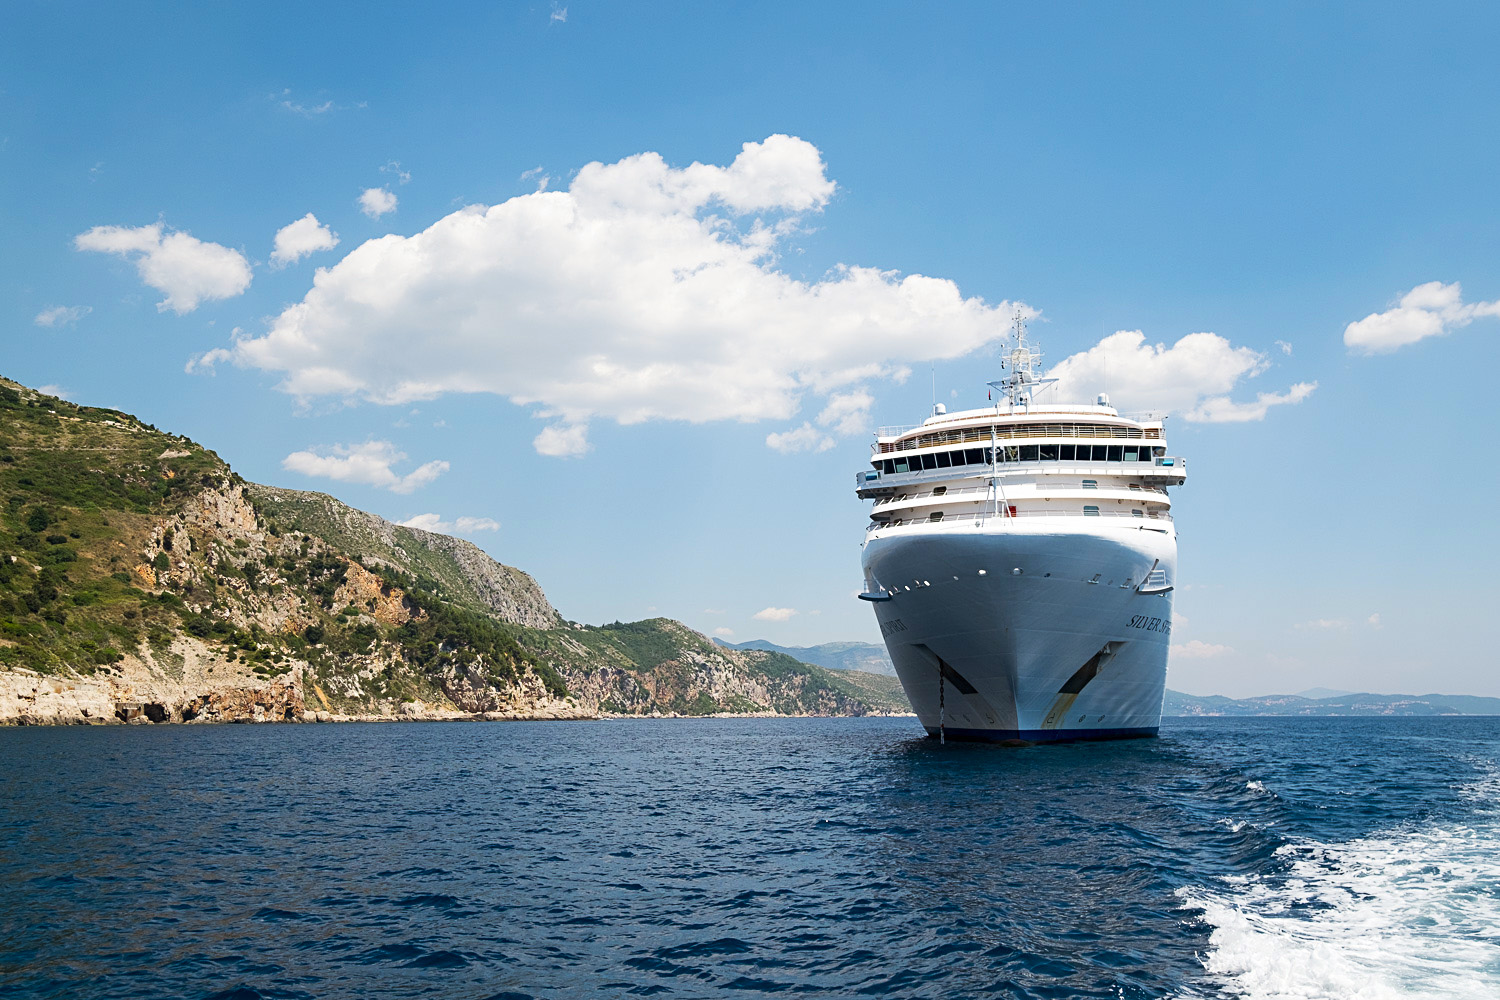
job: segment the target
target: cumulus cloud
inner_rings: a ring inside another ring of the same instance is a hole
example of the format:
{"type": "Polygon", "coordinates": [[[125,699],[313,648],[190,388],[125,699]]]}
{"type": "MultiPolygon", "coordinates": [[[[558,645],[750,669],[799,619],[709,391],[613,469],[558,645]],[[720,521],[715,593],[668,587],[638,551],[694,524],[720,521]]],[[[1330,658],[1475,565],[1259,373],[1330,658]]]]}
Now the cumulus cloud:
{"type": "Polygon", "coordinates": [[[1436,280],[1416,286],[1391,308],[1349,324],[1344,333],[1344,344],[1351,350],[1363,354],[1388,353],[1406,345],[1462,327],[1481,317],[1500,317],[1500,300],[1463,304],[1460,283],[1445,284],[1436,280]]]}
{"type": "Polygon", "coordinates": [[[560,424],[546,427],[534,438],[533,445],[539,454],[556,457],[576,457],[585,454],[590,448],[587,438],[587,426],[582,424],[560,424]]]}
{"type": "Polygon", "coordinates": [[[143,282],[167,295],[157,306],[159,311],[170,309],[179,315],[191,312],[202,302],[230,298],[243,293],[251,284],[252,274],[248,261],[239,251],[217,244],[201,241],[184,232],[168,230],[160,223],[139,227],[97,226],[75,237],[74,246],[76,250],[111,253],[133,261],[143,282]]]}
{"type": "Polygon", "coordinates": [[[282,461],[283,468],[312,477],[330,478],[336,481],[376,486],[400,494],[408,494],[432,481],[450,468],[447,461],[429,461],[404,476],[393,471],[392,466],[408,457],[389,441],[372,440],[358,445],[334,445],[330,448],[293,452],[282,461]]]}
{"type": "Polygon", "coordinates": [[[799,613],[794,609],[788,608],[767,607],[752,616],[755,620],[773,622],[785,622],[799,613]]]}
{"type": "Polygon", "coordinates": [[[1264,354],[1247,347],[1234,347],[1226,338],[1210,332],[1189,333],[1171,346],[1147,343],[1144,333],[1138,330],[1113,333],[1088,350],[1066,358],[1047,373],[1060,381],[1038,398],[1043,401],[1083,400],[1108,387],[1113,402],[1120,408],[1182,414],[1187,420],[1207,422],[1239,422],[1263,419],[1272,406],[1301,402],[1316,388],[1316,383],[1297,383],[1282,393],[1264,392],[1254,402],[1234,402],[1228,394],[1243,380],[1263,373],[1271,364],[1264,354]]]}
{"type": "Polygon", "coordinates": [[[438,513],[422,513],[396,523],[400,525],[443,534],[465,534],[480,531],[494,531],[500,528],[500,522],[487,517],[460,516],[451,521],[444,520],[438,513]]]}
{"type": "Polygon", "coordinates": [[[1349,620],[1338,618],[1320,618],[1298,623],[1294,627],[1298,629],[1336,630],[1347,629],[1349,625],[1349,620]]]}
{"type": "Polygon", "coordinates": [[[273,251],[269,260],[274,268],[284,267],[316,252],[332,249],[339,243],[338,236],[327,226],[320,223],[311,212],[303,217],[278,230],[275,235],[273,251]]]}
{"type": "Polygon", "coordinates": [[[1233,652],[1232,648],[1226,645],[1206,643],[1199,640],[1192,640],[1182,644],[1175,644],[1171,646],[1171,654],[1179,658],[1188,659],[1205,659],[1218,657],[1233,652]]]}
{"type": "Polygon", "coordinates": [[[809,451],[820,452],[826,451],[834,447],[835,441],[827,435],[813,427],[810,423],[805,422],[798,427],[784,432],[774,432],[767,435],[766,440],[767,446],[784,454],[790,454],[809,451]]]}
{"type": "Polygon", "coordinates": [[[368,188],[362,192],[358,200],[361,211],[371,219],[376,219],[395,210],[398,203],[397,196],[386,188],[368,188]]]}
{"type": "Polygon", "coordinates": [[[778,269],[777,258],[806,216],[827,206],[836,188],[815,145],[777,134],[745,146],[728,166],[695,163],[677,169],[652,152],[582,167],[566,190],[540,191],[452,213],[410,237],[391,235],[368,241],[323,273],[303,299],[272,320],[268,331],[235,347],[238,364],[284,374],[283,390],[302,397],[339,395],[393,405],[459,391],[502,394],[554,423],[535,443],[550,454],[575,454],[586,445],[586,423],[599,417],[628,425],[650,420],[791,420],[806,402],[817,401],[825,437],[864,423],[858,406],[872,381],[905,375],[907,360],[956,358],[1002,339],[1015,304],[964,297],[952,281],[842,265],[816,281],[799,280],[778,269]]]}
{"type": "Polygon", "coordinates": [[[56,328],[74,325],[93,310],[88,306],[55,306],[43,310],[35,316],[34,321],[36,326],[48,328],[56,328]]]}

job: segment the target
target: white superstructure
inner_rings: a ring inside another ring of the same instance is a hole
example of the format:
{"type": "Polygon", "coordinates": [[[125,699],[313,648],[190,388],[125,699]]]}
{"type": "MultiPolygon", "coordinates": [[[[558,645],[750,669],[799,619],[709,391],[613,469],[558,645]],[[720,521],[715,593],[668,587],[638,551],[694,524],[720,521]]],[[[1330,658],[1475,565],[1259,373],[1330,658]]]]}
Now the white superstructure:
{"type": "Polygon", "coordinates": [[[864,599],[872,602],[898,676],[928,733],[958,738],[1037,741],[1155,735],[1160,723],[1176,571],[1176,535],[1166,488],[1185,482],[1184,459],[1168,455],[1162,419],[1123,417],[1101,395],[1095,404],[1039,403],[1033,398],[1049,381],[1037,377],[1039,352],[1027,344],[1019,317],[1007,378],[990,384],[1002,398],[986,408],[946,414],[940,405],[920,426],[879,430],[869,470],[857,474],[858,496],[875,500],[863,547],[864,599]]]}

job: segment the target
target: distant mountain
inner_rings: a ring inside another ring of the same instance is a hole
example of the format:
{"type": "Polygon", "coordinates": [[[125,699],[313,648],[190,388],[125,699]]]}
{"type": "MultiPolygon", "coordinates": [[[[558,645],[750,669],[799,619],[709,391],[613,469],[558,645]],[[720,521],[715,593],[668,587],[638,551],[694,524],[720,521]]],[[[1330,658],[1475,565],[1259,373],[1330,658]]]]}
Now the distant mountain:
{"type": "Polygon", "coordinates": [[[782,653],[800,661],[836,670],[851,670],[895,676],[895,672],[887,651],[883,645],[851,641],[831,642],[809,647],[785,647],[760,639],[735,644],[715,638],[714,643],[726,648],[738,650],[758,650],[782,653]]]}
{"type": "Polygon", "coordinates": [[[1307,716],[1311,717],[1382,716],[1500,715],[1500,698],[1437,694],[1415,695],[1357,693],[1312,698],[1301,695],[1275,695],[1238,699],[1221,696],[1194,696],[1167,690],[1163,709],[1164,716],[1190,717],[1213,716],[1307,716]]]}
{"type": "Polygon", "coordinates": [[[1300,697],[1316,700],[1348,696],[1357,693],[1345,690],[1315,687],[1296,693],[1300,697]]]}

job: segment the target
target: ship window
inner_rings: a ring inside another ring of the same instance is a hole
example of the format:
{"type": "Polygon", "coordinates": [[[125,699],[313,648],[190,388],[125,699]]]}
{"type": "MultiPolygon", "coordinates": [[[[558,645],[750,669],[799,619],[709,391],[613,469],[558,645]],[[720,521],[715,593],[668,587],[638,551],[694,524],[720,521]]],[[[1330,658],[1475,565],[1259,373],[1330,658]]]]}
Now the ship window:
{"type": "Polygon", "coordinates": [[[1132,509],[1132,515],[1139,518],[1144,516],[1143,510],[1139,509],[1132,509]]]}
{"type": "Polygon", "coordinates": [[[1071,444],[1065,444],[1060,446],[1060,460],[1065,461],[1073,461],[1075,458],[1075,450],[1076,446],[1071,444]]]}
{"type": "Polygon", "coordinates": [[[896,470],[895,465],[897,464],[892,460],[885,460],[883,464],[885,474],[893,474],[896,470]]]}
{"type": "Polygon", "coordinates": [[[958,467],[967,464],[966,452],[961,450],[950,453],[951,460],[954,467],[958,467]]]}
{"type": "Polygon", "coordinates": [[[1138,449],[1133,447],[1126,447],[1124,450],[1124,456],[1123,460],[1127,462],[1137,461],[1138,449]]]}
{"type": "Polygon", "coordinates": [[[1149,449],[1141,448],[1139,456],[1139,461],[1144,462],[1151,462],[1152,457],[1149,449]]]}
{"type": "Polygon", "coordinates": [[[1084,479],[1082,482],[1082,488],[1087,489],[1097,489],[1098,484],[1097,480],[1089,479],[1084,479]]]}
{"type": "Polygon", "coordinates": [[[1084,516],[1099,516],[1099,506],[1087,505],[1084,508],[1084,516]]]}
{"type": "Polygon", "coordinates": [[[1058,460],[1058,450],[1059,446],[1055,444],[1044,444],[1040,446],[1040,459],[1043,461],[1054,461],[1058,460]]]}
{"type": "Polygon", "coordinates": [[[1085,452],[1089,452],[1087,459],[1093,461],[1103,461],[1108,447],[1101,445],[1094,445],[1087,448],[1083,446],[1079,446],[1078,450],[1080,459],[1085,458],[1085,452]]]}
{"type": "Polygon", "coordinates": [[[921,466],[923,470],[929,470],[935,468],[935,457],[930,453],[920,456],[921,466]]]}
{"type": "Polygon", "coordinates": [[[1010,445],[1004,447],[1003,461],[1008,462],[1014,462],[1019,460],[1019,446],[1010,445]]]}
{"type": "Polygon", "coordinates": [[[936,463],[936,468],[947,468],[951,467],[951,462],[949,453],[945,452],[940,452],[935,455],[936,463]]]}
{"type": "Polygon", "coordinates": [[[930,522],[937,522],[942,520],[944,516],[944,511],[936,511],[931,514],[929,518],[930,522]]]}
{"type": "Polygon", "coordinates": [[[968,449],[965,453],[968,464],[983,464],[985,461],[985,449],[968,449]]]}
{"type": "Polygon", "coordinates": [[[907,460],[894,460],[894,471],[898,473],[905,473],[910,471],[907,460]]]}
{"type": "Polygon", "coordinates": [[[1122,460],[1122,456],[1123,446],[1116,445],[1108,446],[1108,461],[1117,462],[1122,460]]]}
{"type": "Polygon", "coordinates": [[[935,486],[932,491],[932,496],[941,496],[946,494],[947,488],[946,486],[935,486]]]}
{"type": "Polygon", "coordinates": [[[1020,461],[1025,462],[1034,461],[1038,461],[1038,445],[1022,445],[1020,448],[1020,461]]]}

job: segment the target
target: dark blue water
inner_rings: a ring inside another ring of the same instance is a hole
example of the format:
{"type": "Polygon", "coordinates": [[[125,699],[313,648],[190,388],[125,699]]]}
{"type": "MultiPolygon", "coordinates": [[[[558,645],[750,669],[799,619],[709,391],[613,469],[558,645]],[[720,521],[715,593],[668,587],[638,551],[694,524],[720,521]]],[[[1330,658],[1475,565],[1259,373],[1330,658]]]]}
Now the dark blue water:
{"type": "Polygon", "coordinates": [[[7,997],[431,997],[734,996],[763,993],[915,997],[1462,996],[1500,993],[1500,771],[1500,719],[1218,720],[1167,725],[1161,739],[1019,750],[919,740],[913,720],[751,720],[0,730],[0,995],[7,997]]]}

